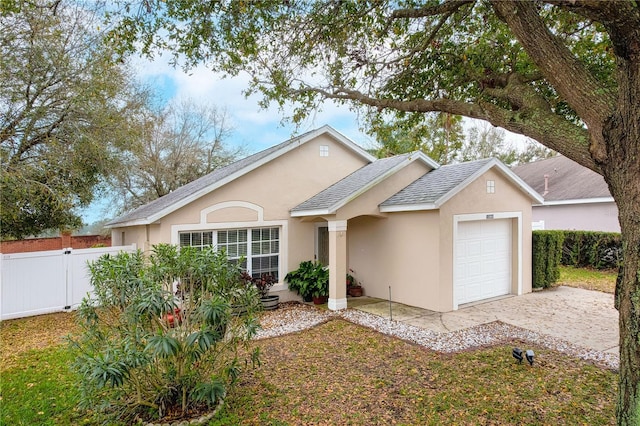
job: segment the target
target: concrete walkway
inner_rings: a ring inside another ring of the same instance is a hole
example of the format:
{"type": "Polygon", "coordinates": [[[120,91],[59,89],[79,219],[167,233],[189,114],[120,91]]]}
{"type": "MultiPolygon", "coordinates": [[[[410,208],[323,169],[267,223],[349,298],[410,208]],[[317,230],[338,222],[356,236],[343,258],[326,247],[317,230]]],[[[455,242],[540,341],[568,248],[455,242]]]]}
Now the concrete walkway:
{"type": "MultiPolygon", "coordinates": [[[[438,332],[454,331],[494,321],[499,321],[564,340],[585,348],[617,354],[619,341],[618,314],[614,307],[613,294],[562,286],[519,296],[509,296],[495,300],[482,302],[471,305],[464,305],[456,311],[441,313],[395,303],[391,304],[392,319],[438,332]]],[[[389,318],[389,302],[377,298],[348,298],[349,307],[389,318]]]]}

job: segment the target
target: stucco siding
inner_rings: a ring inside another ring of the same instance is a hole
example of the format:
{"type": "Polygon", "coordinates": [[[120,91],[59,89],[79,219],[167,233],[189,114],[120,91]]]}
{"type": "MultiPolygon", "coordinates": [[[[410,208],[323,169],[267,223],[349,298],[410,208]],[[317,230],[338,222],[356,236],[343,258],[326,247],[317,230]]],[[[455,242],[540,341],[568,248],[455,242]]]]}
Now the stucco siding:
{"type": "Polygon", "coordinates": [[[615,202],[605,202],[601,203],[593,203],[562,205],[538,206],[534,206],[532,214],[533,221],[538,221],[543,220],[545,229],[550,230],[577,230],[611,232],[620,232],[620,228],[618,218],[618,210],[615,202]]]}
{"type": "Polygon", "coordinates": [[[366,295],[385,299],[389,298],[389,286],[391,286],[392,297],[394,301],[433,310],[442,310],[439,295],[441,291],[438,267],[440,254],[438,250],[439,228],[438,211],[427,212],[404,212],[390,214],[385,220],[368,217],[360,217],[350,221],[348,230],[349,240],[349,267],[355,271],[355,276],[363,284],[366,295]]]}

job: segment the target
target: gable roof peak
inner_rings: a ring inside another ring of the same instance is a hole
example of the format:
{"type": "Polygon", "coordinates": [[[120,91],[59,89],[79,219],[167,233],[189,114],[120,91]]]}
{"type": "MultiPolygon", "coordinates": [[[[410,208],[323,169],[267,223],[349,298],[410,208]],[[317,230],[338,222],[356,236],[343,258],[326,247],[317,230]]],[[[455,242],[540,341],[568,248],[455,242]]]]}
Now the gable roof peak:
{"type": "Polygon", "coordinates": [[[375,161],[375,157],[327,124],[317,129],[314,129],[289,139],[281,143],[236,161],[226,166],[220,168],[187,184],[164,196],[150,202],[109,222],[105,226],[109,228],[150,224],[226,184],[310,141],[325,133],[349,149],[369,163],[375,161]]]}

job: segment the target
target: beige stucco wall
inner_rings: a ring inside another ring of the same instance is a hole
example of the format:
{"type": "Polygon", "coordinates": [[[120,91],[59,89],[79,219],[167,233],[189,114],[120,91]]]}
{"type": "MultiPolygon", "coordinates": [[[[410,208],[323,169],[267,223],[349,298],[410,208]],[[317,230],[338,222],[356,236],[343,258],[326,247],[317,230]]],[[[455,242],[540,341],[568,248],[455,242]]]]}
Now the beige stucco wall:
{"type": "Polygon", "coordinates": [[[394,301],[441,312],[451,311],[454,307],[453,294],[453,283],[454,215],[466,215],[479,214],[484,218],[486,214],[508,213],[512,226],[512,293],[518,294],[518,258],[522,263],[522,293],[531,292],[531,199],[503,176],[499,171],[489,170],[444,204],[440,210],[388,213],[387,218],[360,217],[348,221],[349,250],[348,265],[355,271],[357,279],[363,281],[366,295],[388,299],[390,284],[394,301]],[[518,257],[518,220],[522,227],[522,257],[518,257]],[[486,180],[495,180],[495,194],[487,194],[486,180]]]}
{"type": "Polygon", "coordinates": [[[401,303],[439,311],[450,310],[440,304],[441,292],[439,264],[440,254],[437,243],[440,237],[439,230],[439,211],[431,211],[390,213],[387,218],[360,217],[349,221],[348,235],[349,239],[349,267],[353,269],[356,279],[362,283],[366,295],[385,299],[389,298],[389,286],[391,286],[392,300],[401,303]]]}

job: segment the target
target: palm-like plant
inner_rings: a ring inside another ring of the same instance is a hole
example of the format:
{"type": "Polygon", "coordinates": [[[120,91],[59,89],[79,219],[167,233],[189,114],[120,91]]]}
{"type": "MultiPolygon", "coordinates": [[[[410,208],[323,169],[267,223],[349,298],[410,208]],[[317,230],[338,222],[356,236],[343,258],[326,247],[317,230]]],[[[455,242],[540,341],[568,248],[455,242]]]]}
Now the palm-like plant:
{"type": "MultiPolygon", "coordinates": [[[[248,287],[241,281],[239,268],[228,262],[225,254],[211,249],[197,250],[161,245],[155,247],[150,259],[145,259],[141,252],[104,257],[89,265],[96,296],[84,300],[79,312],[82,333],[70,339],[77,356],[75,366],[81,375],[82,404],[122,421],[132,421],[136,418],[150,419],[178,413],[184,416],[193,410],[206,406],[213,408],[223,401],[229,386],[234,383],[239,373],[238,346],[247,343],[255,335],[258,325],[254,314],[261,307],[255,287],[248,287]],[[178,281],[181,293],[174,295],[173,286],[178,281]],[[232,307],[242,307],[240,316],[232,307]]],[[[257,351],[249,354],[250,361],[257,361],[257,351]]]]}

